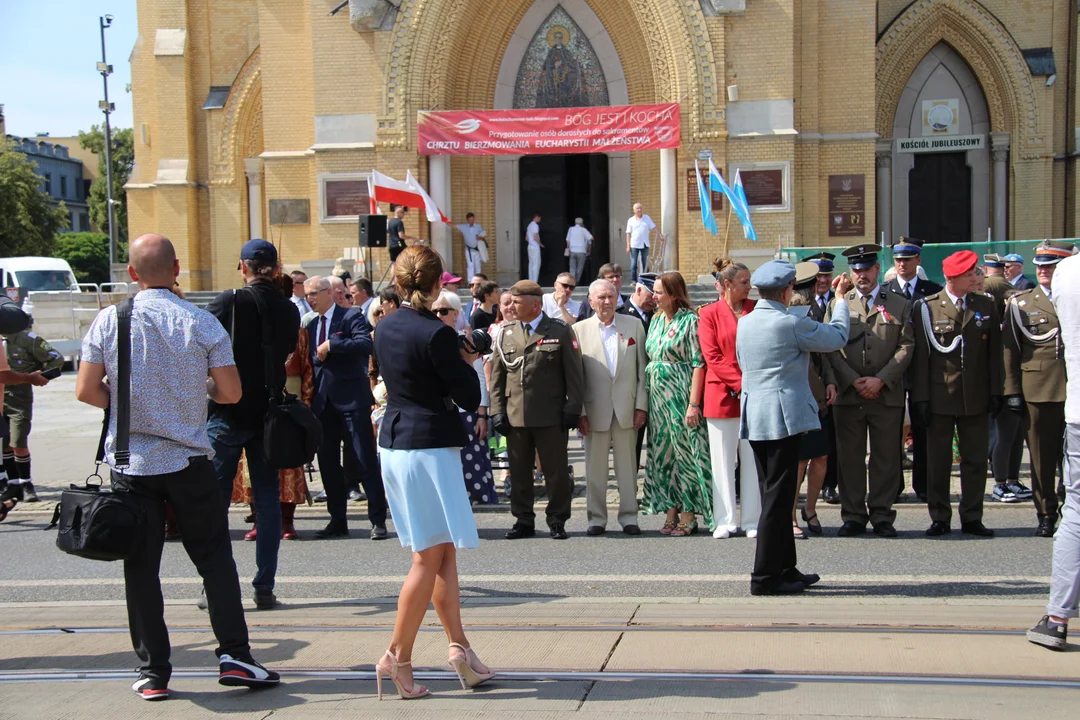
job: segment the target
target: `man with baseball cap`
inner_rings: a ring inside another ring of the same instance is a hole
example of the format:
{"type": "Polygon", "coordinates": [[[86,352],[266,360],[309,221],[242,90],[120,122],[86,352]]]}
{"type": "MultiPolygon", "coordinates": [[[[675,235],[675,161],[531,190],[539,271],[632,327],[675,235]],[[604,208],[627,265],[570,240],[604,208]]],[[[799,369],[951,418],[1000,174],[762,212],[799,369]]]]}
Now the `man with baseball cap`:
{"type": "Polygon", "coordinates": [[[242,451],[250,474],[254,504],[257,572],[253,581],[255,604],[260,609],[270,609],[277,603],[273,591],[282,530],[282,517],[278,472],[266,464],[263,445],[263,423],[269,405],[267,387],[281,395],[285,385],[285,360],[296,348],[301,320],[296,306],[284,296],[273,279],[278,270],[278,252],[272,244],[262,239],[251,239],[241,248],[239,269],[245,284],[242,290],[227,290],[218,295],[207,308],[231,335],[233,352],[242,387],[242,398],[234,405],[221,405],[211,401],[207,429],[214,452],[213,464],[226,512],[231,501],[233,485],[242,451]],[[264,356],[264,317],[268,322],[272,352],[271,363],[264,356]],[[265,378],[266,367],[275,367],[276,377],[265,378]]]}
{"type": "Polygon", "coordinates": [[[991,297],[973,291],[978,256],[972,251],[959,251],[943,260],[946,289],[914,303],[915,354],[913,364],[913,418],[928,428],[928,507],[932,523],[926,533],[933,538],[951,532],[950,484],[952,461],[952,438],[955,427],[959,438],[961,489],[959,512],[962,532],[983,537],[992,537],[994,533],[982,524],[983,503],[988,467],[989,418],[996,417],[1002,408],[1003,374],[1000,320],[991,297]]]}
{"type": "Polygon", "coordinates": [[[1073,243],[1047,240],[1035,249],[1034,261],[1039,284],[1036,288],[1014,294],[1007,303],[1004,330],[1005,395],[1007,409],[1022,422],[1031,456],[1032,493],[1020,483],[1010,484],[1004,489],[1020,499],[1022,494],[1033,495],[1038,525],[1035,534],[1040,537],[1053,537],[1058,517],[1058,501],[1054,481],[1063,456],[1062,439],[1065,435],[1066,365],[1059,320],[1053,300],[1051,283],[1058,263],[1074,254],[1073,243]]]}
{"type": "Polygon", "coordinates": [[[821,427],[816,403],[808,384],[810,352],[831,352],[845,347],[848,338],[849,316],[846,299],[837,297],[830,324],[822,324],[809,317],[789,311],[788,307],[796,277],[796,268],[785,260],[770,260],[756,270],[750,280],[762,296],[753,311],[738,321],[735,355],[742,370],[741,417],[740,438],[749,440],[754,454],[761,490],[762,506],[751,585],[752,595],[798,594],[820,579],[817,575],[801,573],[796,566],[797,557],[790,519],[799,483],[798,472],[801,435],[821,427]]]}

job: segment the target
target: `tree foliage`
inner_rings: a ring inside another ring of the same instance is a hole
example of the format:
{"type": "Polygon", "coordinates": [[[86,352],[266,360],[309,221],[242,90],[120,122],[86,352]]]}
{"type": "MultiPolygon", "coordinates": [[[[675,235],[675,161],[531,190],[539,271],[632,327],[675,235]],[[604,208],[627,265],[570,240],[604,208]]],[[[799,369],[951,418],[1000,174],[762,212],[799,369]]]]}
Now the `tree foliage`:
{"type": "Polygon", "coordinates": [[[104,283],[110,281],[109,251],[109,240],[107,234],[87,232],[85,233],[70,233],[62,234],[57,237],[56,256],[66,260],[70,265],[79,283],[104,283]]]}
{"type": "Polygon", "coordinates": [[[0,138],[0,257],[31,255],[38,256],[52,256],[55,245],[55,237],[58,232],[67,228],[69,224],[68,211],[62,202],[57,206],[53,205],[50,198],[41,187],[41,179],[36,173],[36,165],[24,154],[15,150],[12,143],[4,138],[0,138]]]}
{"type": "MultiPolygon", "coordinates": [[[[134,153],[133,132],[132,128],[112,129],[112,150],[111,154],[112,168],[113,199],[118,203],[115,207],[115,220],[118,243],[127,242],[128,229],[127,225],[126,194],[124,187],[128,182],[134,163],[134,153]]],[[[105,138],[103,126],[93,125],[88,132],[79,131],[79,140],[82,147],[97,153],[99,177],[93,182],[88,200],[91,221],[98,227],[107,231],[108,223],[106,158],[105,153],[105,138]]]]}

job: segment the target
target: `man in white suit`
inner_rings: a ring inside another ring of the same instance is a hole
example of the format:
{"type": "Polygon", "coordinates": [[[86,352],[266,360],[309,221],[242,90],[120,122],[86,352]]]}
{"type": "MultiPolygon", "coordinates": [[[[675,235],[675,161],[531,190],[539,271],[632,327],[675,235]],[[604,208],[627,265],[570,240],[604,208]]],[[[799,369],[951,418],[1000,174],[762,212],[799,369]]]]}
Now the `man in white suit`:
{"type": "Polygon", "coordinates": [[[646,424],[648,404],[645,382],[646,357],[644,325],[636,318],[615,313],[618,294],[614,285],[606,280],[597,280],[591,284],[588,300],[595,314],[572,327],[581,348],[584,371],[584,408],[578,427],[585,439],[588,536],[598,536],[606,532],[607,512],[606,496],[609,450],[613,450],[613,462],[619,494],[618,521],[627,535],[638,535],[636,490],[637,464],[635,445],[638,430],[646,424]]]}

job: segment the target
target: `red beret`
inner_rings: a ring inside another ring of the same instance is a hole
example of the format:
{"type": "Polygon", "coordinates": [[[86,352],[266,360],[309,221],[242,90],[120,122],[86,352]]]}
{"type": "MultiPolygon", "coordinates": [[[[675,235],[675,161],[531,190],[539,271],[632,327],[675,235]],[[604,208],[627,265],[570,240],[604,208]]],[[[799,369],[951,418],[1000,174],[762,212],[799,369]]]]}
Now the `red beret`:
{"type": "Polygon", "coordinates": [[[955,253],[945,258],[942,264],[943,273],[946,278],[959,276],[973,269],[978,264],[978,256],[975,252],[968,250],[964,250],[955,253]]]}

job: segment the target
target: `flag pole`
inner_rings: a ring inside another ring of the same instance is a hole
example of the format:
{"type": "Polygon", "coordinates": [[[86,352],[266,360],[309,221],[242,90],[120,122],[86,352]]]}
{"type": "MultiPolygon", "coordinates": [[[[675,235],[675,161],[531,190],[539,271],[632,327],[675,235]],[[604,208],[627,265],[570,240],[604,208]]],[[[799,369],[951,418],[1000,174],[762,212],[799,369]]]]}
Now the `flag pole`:
{"type": "Polygon", "coordinates": [[[729,199],[728,206],[729,204],[729,211],[725,231],[725,238],[723,248],[723,257],[728,258],[729,237],[730,227],[730,220],[733,213],[733,206],[729,199]]]}

